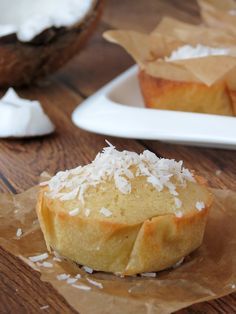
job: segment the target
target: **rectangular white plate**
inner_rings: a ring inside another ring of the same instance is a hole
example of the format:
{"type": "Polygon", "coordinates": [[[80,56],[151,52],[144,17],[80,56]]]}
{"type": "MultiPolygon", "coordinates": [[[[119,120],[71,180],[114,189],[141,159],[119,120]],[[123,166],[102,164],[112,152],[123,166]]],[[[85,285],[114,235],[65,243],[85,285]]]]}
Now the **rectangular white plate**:
{"type": "Polygon", "coordinates": [[[231,149],[236,149],[236,118],[224,116],[163,110],[151,109],[145,108],[138,84],[137,75],[137,66],[134,66],[113,80],[87,99],[76,108],[72,115],[73,122],[79,127],[85,130],[101,134],[119,137],[140,139],[157,140],[190,145],[222,148],[231,149]]]}

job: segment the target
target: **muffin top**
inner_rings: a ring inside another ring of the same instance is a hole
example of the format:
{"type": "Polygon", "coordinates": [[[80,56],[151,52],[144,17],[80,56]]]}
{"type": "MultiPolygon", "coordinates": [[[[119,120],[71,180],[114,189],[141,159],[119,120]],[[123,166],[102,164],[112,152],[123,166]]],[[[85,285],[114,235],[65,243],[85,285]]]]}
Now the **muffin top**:
{"type": "Polygon", "coordinates": [[[42,183],[47,186],[45,191],[48,202],[57,210],[68,213],[71,216],[77,216],[85,218],[102,220],[107,219],[114,222],[135,224],[159,215],[173,214],[178,218],[193,211],[200,211],[204,209],[209,196],[209,194],[204,185],[200,184],[198,179],[187,169],[183,167],[183,162],[170,159],[159,158],[153,153],[147,150],[140,154],[134,152],[124,151],[119,151],[111,144],[108,141],[108,146],[103,149],[90,164],[65,171],[59,172],[47,182],[42,183]]]}

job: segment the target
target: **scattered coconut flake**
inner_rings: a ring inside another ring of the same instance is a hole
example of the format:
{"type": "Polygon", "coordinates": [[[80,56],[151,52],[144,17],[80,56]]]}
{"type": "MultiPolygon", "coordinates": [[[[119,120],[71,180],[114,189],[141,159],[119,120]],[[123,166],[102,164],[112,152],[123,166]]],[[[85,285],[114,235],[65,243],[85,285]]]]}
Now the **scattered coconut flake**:
{"type": "Polygon", "coordinates": [[[199,44],[194,47],[190,45],[185,45],[180,47],[173,51],[169,57],[165,57],[165,61],[171,61],[188,59],[199,58],[210,56],[214,56],[227,55],[229,54],[229,49],[227,48],[214,48],[210,47],[199,44]]]}
{"type": "Polygon", "coordinates": [[[57,279],[60,281],[68,280],[67,279],[71,276],[68,274],[62,273],[64,274],[61,274],[57,275],[57,279]]]}
{"type": "Polygon", "coordinates": [[[108,209],[104,207],[103,206],[100,210],[100,213],[106,217],[108,217],[112,216],[112,212],[108,209]]]}
{"type": "Polygon", "coordinates": [[[156,273],[154,272],[147,272],[145,273],[141,273],[141,276],[144,277],[154,277],[152,278],[156,277],[156,273]]]}
{"type": "Polygon", "coordinates": [[[41,306],[40,309],[41,310],[45,310],[49,308],[49,305],[43,305],[45,306],[41,306]]]}
{"type": "Polygon", "coordinates": [[[181,210],[177,210],[176,212],[175,210],[175,215],[178,219],[179,218],[183,217],[183,212],[181,210]]]}
{"type": "Polygon", "coordinates": [[[60,262],[62,261],[62,259],[57,257],[53,257],[53,261],[60,262]]]}
{"type": "Polygon", "coordinates": [[[236,289],[236,285],[234,284],[232,284],[231,287],[232,289],[236,289]]]}
{"type": "Polygon", "coordinates": [[[75,278],[68,278],[67,280],[67,284],[73,284],[79,279],[75,278]]]}
{"type": "Polygon", "coordinates": [[[87,266],[83,266],[82,269],[86,272],[92,274],[93,273],[93,269],[87,266]]]}
{"type": "Polygon", "coordinates": [[[233,16],[236,16],[236,9],[232,9],[228,11],[229,14],[233,16]]]}
{"type": "Polygon", "coordinates": [[[123,273],[118,272],[114,273],[115,275],[121,278],[122,278],[126,277],[122,274],[123,273]]]}
{"type": "Polygon", "coordinates": [[[74,277],[77,279],[81,279],[81,275],[79,274],[78,274],[74,277]]]}
{"type": "Polygon", "coordinates": [[[55,128],[49,118],[45,113],[39,101],[32,101],[27,99],[21,98],[17,95],[13,88],[9,88],[5,95],[0,99],[0,137],[4,138],[11,137],[25,137],[45,135],[53,132],[55,128]]]}
{"type": "Polygon", "coordinates": [[[215,173],[217,176],[220,176],[222,172],[221,170],[216,170],[215,173]]]}
{"type": "Polygon", "coordinates": [[[82,290],[87,291],[91,290],[91,287],[83,285],[72,284],[72,286],[78,289],[82,290]]]}
{"type": "Polygon", "coordinates": [[[44,181],[46,182],[41,182],[40,181],[39,186],[47,186],[48,185],[48,181],[44,181]]]}
{"type": "Polygon", "coordinates": [[[85,211],[85,215],[87,218],[90,214],[91,210],[88,208],[86,208],[85,211]]]}
{"type": "Polygon", "coordinates": [[[48,268],[52,268],[53,266],[53,264],[49,262],[44,261],[45,262],[40,263],[40,262],[35,263],[37,264],[37,266],[48,268]]]}
{"type": "Polygon", "coordinates": [[[173,269],[175,269],[179,267],[183,262],[185,258],[186,257],[184,257],[180,259],[177,263],[172,266],[173,269]]]}
{"type": "Polygon", "coordinates": [[[195,205],[196,209],[199,211],[200,211],[205,208],[205,205],[203,201],[197,201],[195,205]]]}
{"type": "Polygon", "coordinates": [[[79,208],[76,208],[74,209],[70,211],[69,212],[70,217],[71,216],[75,216],[79,214],[80,210],[79,208]]]}
{"type": "Polygon", "coordinates": [[[100,283],[89,278],[87,278],[87,281],[93,285],[101,289],[103,289],[103,287],[102,283],[100,283]]]}
{"type": "Polygon", "coordinates": [[[176,208],[181,208],[182,204],[182,202],[179,198],[175,197],[174,199],[176,208]]]}
{"type": "Polygon", "coordinates": [[[52,252],[55,257],[61,258],[62,257],[58,252],[54,250],[53,252],[52,252]]]}
{"type": "Polygon", "coordinates": [[[85,193],[90,186],[95,187],[100,184],[108,181],[113,180],[117,189],[124,194],[130,193],[132,189],[132,178],[141,176],[147,178],[147,182],[153,186],[157,191],[161,191],[166,187],[172,195],[177,196],[176,185],[185,186],[188,181],[194,182],[195,180],[191,172],[187,169],[183,167],[183,161],[176,162],[172,159],[159,158],[153,153],[147,150],[140,154],[133,152],[116,150],[114,146],[109,143],[109,146],[104,148],[101,153],[98,153],[95,159],[89,164],[85,166],[80,166],[73,169],[59,172],[52,178],[48,182],[49,191],[47,193],[48,197],[53,198],[57,198],[61,200],[72,200],[77,199],[83,203],[85,193]]]}
{"type": "Polygon", "coordinates": [[[35,262],[42,261],[48,258],[49,257],[48,253],[44,253],[39,255],[29,257],[29,259],[31,262],[35,262]]]}
{"type": "Polygon", "coordinates": [[[20,228],[18,228],[16,232],[16,236],[17,238],[21,237],[21,236],[23,233],[22,229],[20,228]]]}

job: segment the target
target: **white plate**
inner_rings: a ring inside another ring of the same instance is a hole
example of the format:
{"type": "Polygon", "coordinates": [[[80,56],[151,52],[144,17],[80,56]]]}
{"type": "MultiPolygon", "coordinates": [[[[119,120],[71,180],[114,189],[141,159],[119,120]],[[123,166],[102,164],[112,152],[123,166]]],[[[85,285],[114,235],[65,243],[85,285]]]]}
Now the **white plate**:
{"type": "Polygon", "coordinates": [[[85,130],[101,134],[119,137],[141,139],[166,141],[174,143],[181,143],[189,145],[232,149],[236,149],[236,118],[224,116],[182,112],[163,110],[149,109],[145,108],[138,84],[137,75],[137,66],[134,66],[113,80],[87,99],[76,108],[72,115],[73,122],[79,127],[85,130]]]}

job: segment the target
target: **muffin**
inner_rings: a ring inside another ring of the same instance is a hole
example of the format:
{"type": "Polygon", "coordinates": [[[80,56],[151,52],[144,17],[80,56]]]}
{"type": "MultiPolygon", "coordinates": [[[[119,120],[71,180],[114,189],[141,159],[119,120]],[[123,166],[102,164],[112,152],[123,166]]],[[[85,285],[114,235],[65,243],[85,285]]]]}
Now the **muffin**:
{"type": "Polygon", "coordinates": [[[195,175],[183,166],[182,161],[171,160],[160,158],[146,149],[142,154],[126,151],[119,152],[110,143],[90,164],[58,173],[47,182],[43,183],[38,197],[37,212],[48,250],[54,249],[63,256],[77,263],[91,268],[98,271],[102,271],[125,275],[132,275],[145,272],[152,272],[162,270],[172,266],[201,245],[209,209],[212,202],[212,196],[205,184],[205,180],[195,175]]]}
{"type": "Polygon", "coordinates": [[[109,41],[120,45],[133,57],[139,67],[139,74],[138,76],[140,88],[144,99],[145,106],[149,108],[192,112],[223,115],[232,116],[236,116],[236,104],[235,100],[236,86],[235,74],[236,68],[236,41],[234,37],[223,30],[216,33],[214,29],[205,27],[201,25],[192,25],[167,18],[166,17],[151,34],[144,34],[133,31],[124,31],[120,30],[108,31],[104,33],[104,37],[109,41]]]}
{"type": "Polygon", "coordinates": [[[168,110],[172,110],[188,112],[203,113],[223,115],[232,116],[236,115],[236,103],[233,97],[234,93],[229,91],[225,82],[222,81],[212,85],[213,86],[208,86],[205,84],[197,82],[184,82],[153,77],[144,71],[140,70],[138,75],[141,91],[146,107],[150,108],[168,110]]]}

